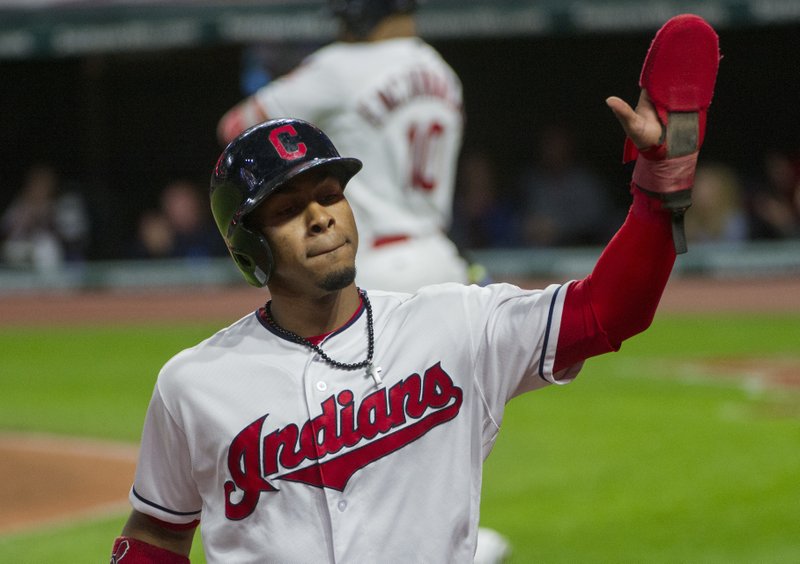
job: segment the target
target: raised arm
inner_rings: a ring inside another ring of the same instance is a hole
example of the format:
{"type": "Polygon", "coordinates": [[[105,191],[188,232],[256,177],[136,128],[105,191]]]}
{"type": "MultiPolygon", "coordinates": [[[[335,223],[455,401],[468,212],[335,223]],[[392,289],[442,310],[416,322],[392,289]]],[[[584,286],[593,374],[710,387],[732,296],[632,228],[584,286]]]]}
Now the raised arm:
{"type": "Polygon", "coordinates": [[[651,323],[676,259],[676,252],[686,252],[682,221],[684,213],[691,203],[691,192],[698,153],[704,139],[707,110],[712,98],[719,60],[717,33],[698,16],[685,15],[673,18],[658,31],[646,58],[640,81],[642,90],[635,110],[620,98],[610,97],[606,101],[627,134],[625,159],[636,159],[631,190],[633,202],[625,222],[604,250],[590,275],[570,286],[566,295],[554,368],[556,372],[592,356],[619,349],[624,340],[646,329],[651,323]]]}
{"type": "Polygon", "coordinates": [[[237,104],[226,112],[219,121],[217,127],[217,134],[218,140],[222,146],[225,146],[237,136],[246,129],[268,119],[268,117],[254,96],[249,96],[237,104]]]}

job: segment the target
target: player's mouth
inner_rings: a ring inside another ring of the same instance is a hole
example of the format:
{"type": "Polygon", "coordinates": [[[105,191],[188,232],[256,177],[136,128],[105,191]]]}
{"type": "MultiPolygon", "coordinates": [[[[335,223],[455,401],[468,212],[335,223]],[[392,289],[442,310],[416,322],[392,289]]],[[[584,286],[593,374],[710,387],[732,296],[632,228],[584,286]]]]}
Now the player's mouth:
{"type": "Polygon", "coordinates": [[[307,253],[307,258],[312,258],[326,254],[332,253],[345,246],[348,242],[345,238],[343,240],[326,244],[321,245],[309,250],[307,253]]]}

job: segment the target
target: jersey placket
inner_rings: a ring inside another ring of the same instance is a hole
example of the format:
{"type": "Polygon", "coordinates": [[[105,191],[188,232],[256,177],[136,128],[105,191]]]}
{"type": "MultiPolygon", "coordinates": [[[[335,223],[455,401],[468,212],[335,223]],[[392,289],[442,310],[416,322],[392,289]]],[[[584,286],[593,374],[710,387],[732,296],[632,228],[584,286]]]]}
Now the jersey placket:
{"type": "MultiPolygon", "coordinates": [[[[304,371],[304,387],[309,418],[313,422],[320,422],[317,418],[324,409],[323,404],[332,403],[336,409],[333,413],[338,413],[339,405],[337,395],[339,391],[332,378],[335,368],[329,366],[319,354],[312,352],[304,371]]],[[[334,562],[341,561],[343,536],[341,529],[343,520],[346,516],[348,502],[341,492],[325,486],[327,482],[323,467],[319,465],[319,478],[322,483],[321,492],[324,497],[327,509],[334,562]]],[[[327,448],[322,443],[324,430],[321,425],[312,423],[314,434],[314,446],[317,462],[323,462],[328,452],[327,448]]],[[[338,429],[338,416],[335,421],[334,428],[338,429]]]]}
{"type": "MultiPolygon", "coordinates": [[[[335,430],[336,438],[320,436],[328,431],[322,429],[322,424],[314,427],[314,445],[318,461],[323,462],[342,455],[353,446],[353,437],[343,437],[351,427],[356,427],[355,414],[360,399],[373,390],[374,381],[367,375],[365,368],[348,371],[332,367],[318,354],[312,353],[304,373],[304,387],[310,420],[314,421],[322,413],[328,414],[335,420],[326,428],[335,430]],[[346,418],[350,423],[342,421],[346,418]]],[[[347,553],[352,534],[349,516],[354,510],[359,513],[353,491],[338,483],[335,475],[325,475],[325,468],[320,466],[320,479],[323,484],[322,492],[325,497],[331,531],[333,559],[337,562],[342,561],[347,553]]],[[[334,359],[349,363],[356,362],[366,356],[366,319],[363,315],[344,331],[329,336],[319,345],[334,359]]]]}

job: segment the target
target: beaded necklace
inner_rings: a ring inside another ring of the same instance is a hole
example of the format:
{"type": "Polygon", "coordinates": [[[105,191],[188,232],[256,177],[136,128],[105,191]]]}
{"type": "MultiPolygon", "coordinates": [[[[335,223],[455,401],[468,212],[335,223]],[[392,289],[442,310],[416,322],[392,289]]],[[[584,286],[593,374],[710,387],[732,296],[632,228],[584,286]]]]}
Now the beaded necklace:
{"type": "Polygon", "coordinates": [[[264,308],[266,321],[279,334],[291,341],[305,346],[317,353],[324,361],[335,368],[351,371],[366,367],[366,374],[375,381],[375,385],[379,386],[382,382],[380,375],[381,368],[373,365],[374,343],[373,314],[370,302],[365,292],[359,288],[358,291],[364,303],[367,313],[367,323],[368,347],[366,360],[355,363],[345,363],[334,360],[327,355],[320,346],[282,327],[274,320],[271,310],[271,300],[266,303],[264,308]]]}

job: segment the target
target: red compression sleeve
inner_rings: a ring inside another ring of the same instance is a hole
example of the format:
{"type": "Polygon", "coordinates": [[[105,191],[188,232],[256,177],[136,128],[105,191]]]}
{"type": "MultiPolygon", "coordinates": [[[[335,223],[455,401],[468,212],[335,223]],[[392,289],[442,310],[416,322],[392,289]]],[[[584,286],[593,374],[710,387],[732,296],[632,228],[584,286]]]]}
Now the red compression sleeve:
{"type": "Polygon", "coordinates": [[[595,355],[618,350],[623,340],[643,331],[651,324],[676,258],[672,238],[670,212],[662,209],[660,201],[649,197],[633,187],[633,201],[626,220],[604,250],[590,275],[570,285],[565,298],[554,368],[556,372],[595,355]]]}
{"type": "Polygon", "coordinates": [[[168,550],[131,537],[120,536],[115,541],[111,558],[109,564],[190,564],[189,558],[168,550]]]}

